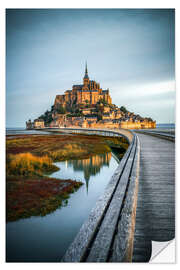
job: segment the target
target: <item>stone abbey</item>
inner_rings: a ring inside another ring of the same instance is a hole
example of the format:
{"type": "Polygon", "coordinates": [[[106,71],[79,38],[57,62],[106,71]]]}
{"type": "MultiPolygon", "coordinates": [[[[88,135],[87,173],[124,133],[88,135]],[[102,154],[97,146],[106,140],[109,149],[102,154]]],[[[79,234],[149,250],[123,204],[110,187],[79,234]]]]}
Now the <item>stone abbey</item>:
{"type": "Polygon", "coordinates": [[[100,84],[93,80],[90,80],[88,74],[87,64],[86,62],[85,70],[85,74],[83,80],[83,84],[73,85],[71,90],[67,90],[61,95],[56,95],[54,103],[50,111],[47,111],[42,115],[36,119],[32,123],[30,119],[26,124],[27,129],[35,128],[56,127],[54,128],[65,127],[71,127],[94,128],[120,128],[131,129],[152,128],[156,128],[156,122],[148,117],[142,117],[134,112],[130,112],[123,106],[119,107],[112,103],[112,100],[108,89],[103,90],[100,86],[100,84]]]}
{"type": "Polygon", "coordinates": [[[86,104],[95,105],[98,101],[102,100],[106,102],[108,104],[112,104],[112,100],[109,93],[109,89],[103,91],[101,87],[100,89],[100,84],[94,81],[89,79],[87,66],[86,62],[85,73],[83,80],[83,84],[78,85],[74,85],[72,86],[72,90],[67,90],[64,95],[57,95],[54,104],[57,108],[59,104],[64,107],[66,107],[67,102],[69,105],[77,104],[81,105],[82,104],[86,104]]]}

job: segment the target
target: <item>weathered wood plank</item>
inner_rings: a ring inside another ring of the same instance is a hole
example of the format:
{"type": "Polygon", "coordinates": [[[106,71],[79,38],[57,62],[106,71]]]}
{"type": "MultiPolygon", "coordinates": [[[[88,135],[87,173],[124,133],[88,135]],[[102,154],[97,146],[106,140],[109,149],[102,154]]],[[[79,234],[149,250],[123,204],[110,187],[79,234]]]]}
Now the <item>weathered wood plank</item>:
{"type": "Polygon", "coordinates": [[[136,215],[136,220],[134,241],[133,260],[135,262],[145,262],[149,261],[151,254],[151,241],[168,241],[174,238],[175,230],[175,146],[173,142],[160,138],[142,134],[137,134],[140,140],[141,146],[140,171],[139,182],[138,203],[136,215]]]}
{"type": "Polygon", "coordinates": [[[117,222],[119,217],[125,194],[125,193],[127,189],[128,182],[133,164],[135,152],[136,150],[136,146],[135,144],[130,154],[130,156],[126,165],[126,169],[124,170],[120,180],[120,182],[113,196],[113,198],[104,218],[97,235],[95,240],[92,246],[89,254],[87,260],[89,262],[103,262],[107,261],[112,241],[116,227],[117,222]]]}
{"type": "Polygon", "coordinates": [[[133,244],[135,225],[136,209],[137,205],[138,187],[139,168],[140,150],[140,145],[138,137],[137,140],[137,144],[135,156],[129,184],[127,195],[126,197],[124,206],[122,210],[121,216],[119,220],[117,228],[117,232],[114,238],[114,241],[112,249],[112,254],[109,260],[109,261],[114,262],[121,262],[125,261],[129,262],[132,261],[133,248],[133,244]]]}
{"type": "Polygon", "coordinates": [[[132,142],[122,159],[120,163],[112,177],[108,185],[105,190],[104,194],[100,197],[95,206],[92,210],[87,221],[84,223],[75,239],[65,254],[65,255],[62,260],[62,261],[67,262],[75,262],[84,260],[90,244],[96,233],[106,210],[109,205],[109,203],[119,182],[119,180],[126,166],[126,163],[128,159],[134,145],[134,141],[132,141],[132,142]]]}

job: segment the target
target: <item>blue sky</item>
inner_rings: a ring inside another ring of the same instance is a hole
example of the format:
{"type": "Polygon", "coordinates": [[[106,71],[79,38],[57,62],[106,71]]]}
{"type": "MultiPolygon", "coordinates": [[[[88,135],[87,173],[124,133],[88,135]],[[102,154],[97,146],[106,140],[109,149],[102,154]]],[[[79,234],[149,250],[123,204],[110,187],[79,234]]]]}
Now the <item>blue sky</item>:
{"type": "Polygon", "coordinates": [[[174,123],[175,111],[175,48],[174,18],[174,9],[47,9],[9,9],[6,13],[6,127],[24,127],[26,119],[33,119],[39,116],[53,105],[56,94],[62,94],[74,84],[80,84],[84,75],[85,61],[87,60],[90,79],[96,80],[105,89],[109,88],[113,103],[119,106],[126,106],[129,110],[144,116],[152,117],[159,123],[174,123]]]}

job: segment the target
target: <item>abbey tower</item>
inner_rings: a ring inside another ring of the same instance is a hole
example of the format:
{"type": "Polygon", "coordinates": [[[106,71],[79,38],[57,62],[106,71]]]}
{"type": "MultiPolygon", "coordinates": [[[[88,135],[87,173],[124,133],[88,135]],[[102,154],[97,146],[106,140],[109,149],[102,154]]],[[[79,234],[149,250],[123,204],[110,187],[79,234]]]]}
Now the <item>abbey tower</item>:
{"type": "Polygon", "coordinates": [[[54,105],[55,107],[59,105],[63,106],[64,108],[68,103],[69,105],[76,104],[80,105],[87,104],[94,105],[100,100],[102,100],[109,104],[113,103],[109,93],[109,89],[105,90],[104,91],[101,87],[100,89],[100,84],[93,80],[90,80],[88,74],[87,64],[86,62],[85,70],[85,74],[83,80],[83,84],[75,85],[72,86],[72,90],[66,90],[64,94],[62,95],[58,95],[56,96],[54,105]]]}

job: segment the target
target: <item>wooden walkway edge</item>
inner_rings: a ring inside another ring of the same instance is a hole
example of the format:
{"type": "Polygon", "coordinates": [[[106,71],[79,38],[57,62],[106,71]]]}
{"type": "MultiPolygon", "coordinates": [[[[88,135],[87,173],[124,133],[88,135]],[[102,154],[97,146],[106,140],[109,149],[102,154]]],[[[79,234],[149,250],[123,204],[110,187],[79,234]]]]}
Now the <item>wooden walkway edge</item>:
{"type": "Polygon", "coordinates": [[[136,213],[136,220],[133,253],[133,262],[148,262],[151,256],[152,242],[150,241],[155,241],[160,242],[172,240],[175,236],[175,146],[174,142],[168,141],[168,140],[138,133],[141,148],[140,157],[140,171],[139,182],[138,201],[136,213]]]}
{"type": "Polygon", "coordinates": [[[137,197],[137,187],[138,179],[137,177],[140,151],[138,137],[134,135],[133,139],[129,147],[120,163],[106,188],[105,193],[100,198],[91,212],[87,221],[84,223],[75,239],[63,257],[62,262],[105,262],[112,261],[132,260],[132,253],[134,228],[135,212],[137,197]],[[120,236],[118,232],[122,232],[120,236]]]}
{"type": "MultiPolygon", "coordinates": [[[[140,133],[129,135],[127,130],[121,130],[124,136],[129,136],[130,145],[119,165],[106,188],[105,193],[101,196],[92,210],[88,219],[83,225],[75,239],[66,252],[61,262],[147,262],[151,259],[152,241],[162,242],[172,240],[175,236],[175,146],[174,142],[162,138],[140,133]]],[[[102,132],[99,130],[90,130],[91,133],[102,132]]],[[[106,131],[112,135],[113,131],[106,131]]],[[[114,130],[114,135],[119,133],[114,130]]],[[[82,129],[76,131],[81,133],[82,129]]],[[[88,132],[88,130],[86,130],[82,132],[88,132]]]]}

